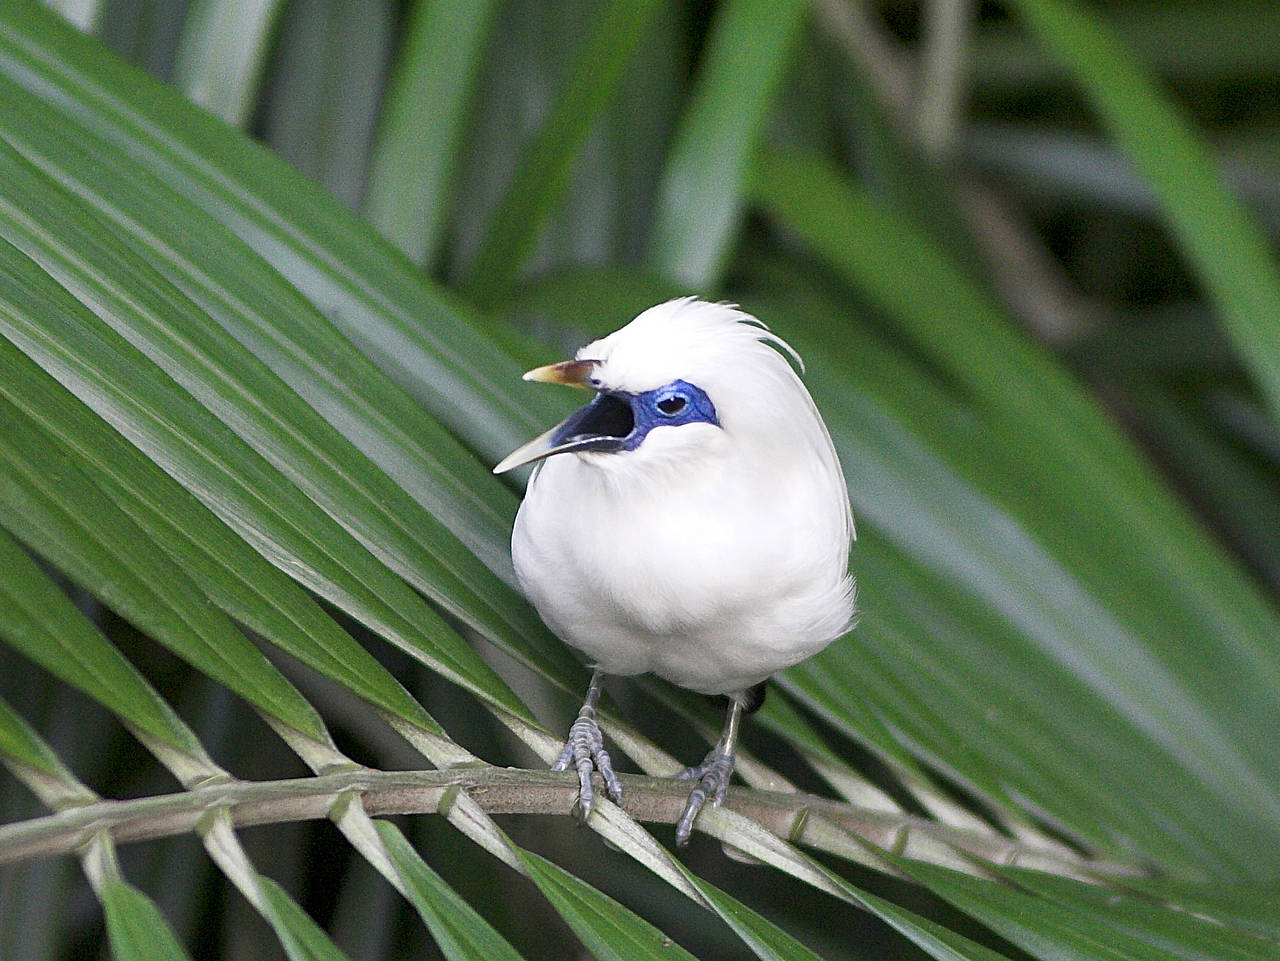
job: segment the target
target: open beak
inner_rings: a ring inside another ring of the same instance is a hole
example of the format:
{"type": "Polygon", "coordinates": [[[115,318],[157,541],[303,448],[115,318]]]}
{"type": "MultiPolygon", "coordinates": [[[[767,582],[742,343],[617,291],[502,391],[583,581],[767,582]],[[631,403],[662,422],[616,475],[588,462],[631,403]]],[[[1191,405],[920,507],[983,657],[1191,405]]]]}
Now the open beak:
{"type": "MultiPolygon", "coordinates": [[[[500,474],[559,453],[578,451],[615,451],[623,449],[627,437],[634,428],[634,416],[629,402],[622,396],[609,393],[597,393],[596,397],[573,413],[560,424],[518,448],[493,468],[493,473],[500,474]]],[[[599,362],[591,360],[574,360],[537,368],[525,374],[523,379],[595,389],[589,381],[599,362]]]]}
{"type": "Polygon", "coordinates": [[[590,380],[599,363],[594,359],[566,361],[538,367],[523,374],[523,380],[566,385],[589,389],[593,389],[590,380]]]}

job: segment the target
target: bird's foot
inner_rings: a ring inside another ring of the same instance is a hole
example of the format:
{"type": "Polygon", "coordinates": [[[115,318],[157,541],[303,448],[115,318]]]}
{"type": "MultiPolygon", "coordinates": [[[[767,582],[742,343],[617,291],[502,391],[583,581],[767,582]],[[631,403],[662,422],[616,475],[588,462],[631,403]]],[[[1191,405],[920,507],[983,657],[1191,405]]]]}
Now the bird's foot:
{"type": "Polygon", "coordinates": [[[621,802],[623,791],[622,784],[613,769],[611,759],[604,745],[602,733],[595,719],[593,710],[589,712],[584,708],[570,729],[566,743],[552,770],[565,771],[572,765],[578,772],[580,784],[578,814],[581,821],[585,822],[589,816],[595,797],[591,776],[593,769],[598,770],[602,777],[609,797],[616,802],[621,802]]]}
{"type": "Polygon", "coordinates": [[[676,845],[682,848],[688,844],[695,819],[708,799],[717,807],[725,798],[734,767],[734,754],[726,751],[718,744],[708,754],[700,765],[688,768],[676,775],[678,780],[694,780],[698,782],[691,792],[681,817],[676,826],[676,845]]]}

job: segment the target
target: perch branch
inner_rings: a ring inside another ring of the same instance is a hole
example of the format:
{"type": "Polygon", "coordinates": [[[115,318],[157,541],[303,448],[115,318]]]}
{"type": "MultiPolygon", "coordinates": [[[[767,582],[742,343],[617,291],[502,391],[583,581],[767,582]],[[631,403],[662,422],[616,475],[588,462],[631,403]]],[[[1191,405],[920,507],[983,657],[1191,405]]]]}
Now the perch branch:
{"type": "MultiPolygon", "coordinates": [[[[69,808],[48,816],[0,827],[0,864],[76,852],[102,830],[119,843],[171,836],[195,831],[205,812],[225,807],[236,827],[326,818],[335,800],[345,791],[358,792],[369,816],[436,813],[451,789],[462,789],[489,814],[561,814],[569,812],[577,796],[577,774],[477,765],[434,771],[391,772],[363,769],[289,780],[221,782],[179,793],[129,800],[105,800],[69,808]]],[[[938,851],[959,852],[996,864],[1028,867],[1085,880],[1144,875],[1135,865],[1086,858],[985,833],[951,827],[908,815],[870,811],[812,795],[732,788],[725,806],[791,841],[847,857],[852,846],[861,842],[922,860],[938,860],[938,851]]],[[[624,775],[625,811],[641,822],[675,824],[686,802],[687,785],[664,778],[624,775]]]]}

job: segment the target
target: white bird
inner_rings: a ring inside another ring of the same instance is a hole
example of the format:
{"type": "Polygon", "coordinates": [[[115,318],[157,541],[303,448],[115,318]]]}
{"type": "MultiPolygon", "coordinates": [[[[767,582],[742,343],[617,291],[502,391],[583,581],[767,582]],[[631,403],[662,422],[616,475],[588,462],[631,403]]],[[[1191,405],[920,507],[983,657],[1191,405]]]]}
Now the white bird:
{"type": "Polygon", "coordinates": [[[564,641],[585,653],[594,669],[587,696],[555,769],[577,768],[580,780],[580,816],[587,818],[594,800],[590,772],[597,768],[615,802],[622,794],[595,717],[602,676],[651,672],[691,691],[730,697],[724,734],[702,763],[677,776],[697,781],[676,830],[677,844],[687,844],[694,820],[707,798],[720,805],[731,778],[740,717],[761,703],[765,678],[820,651],[849,628],[853,618],[853,582],[846,567],[854,528],[843,474],[829,434],[808,392],[781,350],[800,363],[792,348],[749,315],[729,305],[684,298],[653,306],[617,331],[578,350],[576,359],[531,370],[524,379],[586,387],[597,396],[559,425],[513,452],[493,469],[496,474],[540,460],[515,521],[511,553],[520,585],[547,625],[564,641]]]}

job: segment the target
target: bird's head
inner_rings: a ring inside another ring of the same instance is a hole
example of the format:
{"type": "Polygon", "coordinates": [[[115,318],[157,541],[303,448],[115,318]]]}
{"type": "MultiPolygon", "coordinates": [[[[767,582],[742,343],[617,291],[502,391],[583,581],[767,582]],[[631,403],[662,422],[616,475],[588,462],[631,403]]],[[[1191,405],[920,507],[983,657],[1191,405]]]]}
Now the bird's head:
{"type": "Polygon", "coordinates": [[[636,464],[716,451],[728,442],[728,436],[777,419],[776,399],[781,393],[802,398],[802,405],[811,411],[813,404],[786,360],[766,343],[776,344],[795,357],[793,350],[749,315],[729,305],[684,298],[650,307],[621,329],[578,350],[575,359],[530,370],[524,379],[580,387],[595,392],[595,397],[560,424],[511,453],[493,469],[496,474],[561,453],[576,453],[605,467],[636,464]]]}

